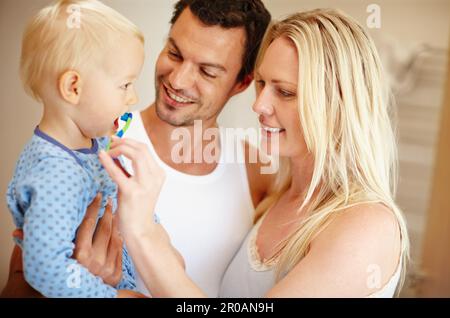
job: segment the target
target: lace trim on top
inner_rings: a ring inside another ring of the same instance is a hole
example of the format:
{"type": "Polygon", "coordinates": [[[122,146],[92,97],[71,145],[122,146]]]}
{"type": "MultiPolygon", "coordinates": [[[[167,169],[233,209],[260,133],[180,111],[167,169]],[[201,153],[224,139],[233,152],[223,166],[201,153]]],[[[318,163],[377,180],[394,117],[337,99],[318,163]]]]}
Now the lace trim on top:
{"type": "MultiPolygon", "coordinates": [[[[267,213],[265,213],[260,219],[250,232],[247,246],[248,256],[248,260],[251,268],[256,271],[260,272],[272,270],[278,262],[279,258],[275,258],[269,261],[261,260],[256,242],[258,231],[267,213]]],[[[400,277],[402,261],[401,256],[396,269],[396,270],[392,275],[387,283],[380,289],[366,296],[366,298],[371,298],[382,297],[384,293],[390,286],[390,285],[395,283],[397,285],[400,277]]]]}
{"type": "Polygon", "coordinates": [[[248,260],[250,265],[253,270],[261,272],[262,271],[267,271],[272,270],[277,263],[278,262],[278,258],[273,259],[269,261],[261,260],[261,259],[256,242],[257,238],[258,231],[261,225],[263,220],[267,214],[266,212],[260,219],[250,232],[247,247],[248,253],[248,260]]]}

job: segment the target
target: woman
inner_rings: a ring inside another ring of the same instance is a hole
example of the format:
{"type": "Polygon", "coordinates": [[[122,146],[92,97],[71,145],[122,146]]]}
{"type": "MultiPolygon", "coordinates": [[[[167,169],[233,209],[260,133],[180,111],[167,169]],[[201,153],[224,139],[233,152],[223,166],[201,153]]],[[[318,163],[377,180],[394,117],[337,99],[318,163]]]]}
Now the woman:
{"type": "MultiPolygon", "coordinates": [[[[275,128],[263,138],[263,144],[274,138],[279,138],[279,152],[270,155],[279,155],[282,160],[273,190],[258,207],[255,215],[261,215],[229,267],[222,284],[221,296],[246,297],[392,297],[404,273],[409,247],[405,221],[393,199],[396,167],[396,147],[388,110],[388,95],[379,58],[373,43],[360,26],[352,19],[337,11],[320,9],[293,15],[269,27],[260,51],[256,67],[256,83],[257,99],[252,109],[259,115],[262,128],[275,128]]],[[[186,275],[170,245],[170,241],[163,229],[152,222],[153,216],[143,206],[153,209],[164,178],[143,145],[129,140],[115,140],[109,155],[125,155],[133,161],[135,176],[128,180],[107,155],[101,154],[101,160],[121,189],[120,220],[121,230],[135,264],[151,293],[158,297],[201,297],[205,295],[186,275]]]]}

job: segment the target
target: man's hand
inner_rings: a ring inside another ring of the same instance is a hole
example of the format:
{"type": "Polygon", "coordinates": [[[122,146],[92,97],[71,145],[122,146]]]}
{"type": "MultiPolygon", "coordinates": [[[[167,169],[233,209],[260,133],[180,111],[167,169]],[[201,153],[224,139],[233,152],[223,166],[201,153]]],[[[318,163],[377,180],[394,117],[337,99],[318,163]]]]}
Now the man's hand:
{"type": "Polygon", "coordinates": [[[112,215],[111,204],[107,205],[104,215],[99,221],[96,228],[96,222],[101,202],[101,195],[98,195],[87,209],[85,217],[78,230],[75,244],[74,257],[80,264],[84,266],[93,274],[102,278],[105,283],[114,287],[119,283],[122,277],[122,253],[123,241],[120,235],[116,218],[112,215]]]}
{"type": "MultiPolygon", "coordinates": [[[[24,277],[22,265],[22,252],[19,246],[16,245],[13,250],[11,258],[10,263],[9,275],[7,283],[0,295],[0,298],[38,298],[43,296],[31,287],[26,281],[24,277]]],[[[14,237],[21,238],[23,237],[23,232],[17,230],[13,232],[14,237]]]]}
{"type": "Polygon", "coordinates": [[[129,290],[118,290],[117,297],[118,298],[148,298],[148,297],[140,293],[129,290]]]}

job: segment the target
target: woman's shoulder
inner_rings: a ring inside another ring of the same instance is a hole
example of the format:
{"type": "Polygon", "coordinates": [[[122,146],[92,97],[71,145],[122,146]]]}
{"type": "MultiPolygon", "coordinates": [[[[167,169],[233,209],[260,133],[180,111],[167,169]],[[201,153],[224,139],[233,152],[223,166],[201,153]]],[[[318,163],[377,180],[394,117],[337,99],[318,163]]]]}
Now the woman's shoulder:
{"type": "Polygon", "coordinates": [[[400,235],[395,215],[393,211],[381,204],[359,204],[335,213],[329,223],[313,238],[307,254],[269,294],[274,295],[288,296],[351,297],[360,297],[373,294],[386,286],[398,269],[400,252],[400,235]]]}
{"type": "Polygon", "coordinates": [[[398,267],[401,251],[401,238],[400,231],[397,219],[393,211],[386,206],[380,203],[366,203],[356,205],[339,212],[333,217],[328,225],[312,240],[310,252],[314,250],[319,253],[323,253],[335,260],[336,263],[354,270],[362,274],[367,272],[375,266],[380,272],[382,281],[387,282],[398,267]]]}
{"type": "Polygon", "coordinates": [[[316,237],[312,243],[319,244],[323,242],[329,245],[329,239],[334,237],[333,241],[339,240],[352,242],[356,245],[370,244],[370,246],[376,246],[383,247],[386,243],[389,247],[400,243],[400,233],[397,219],[393,211],[382,203],[362,203],[348,208],[335,214],[331,219],[328,225],[316,237]]]}
{"type": "Polygon", "coordinates": [[[398,232],[398,223],[395,215],[392,209],[381,203],[362,203],[350,207],[336,213],[334,218],[330,221],[330,228],[336,230],[346,229],[345,230],[354,230],[358,232],[363,231],[370,231],[366,234],[395,234],[394,232],[398,232]]]}

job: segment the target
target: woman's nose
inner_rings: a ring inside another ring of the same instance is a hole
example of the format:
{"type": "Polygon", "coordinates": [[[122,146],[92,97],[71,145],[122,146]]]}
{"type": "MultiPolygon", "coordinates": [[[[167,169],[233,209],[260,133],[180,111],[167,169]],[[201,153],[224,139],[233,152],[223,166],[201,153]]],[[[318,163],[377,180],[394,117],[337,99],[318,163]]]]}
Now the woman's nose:
{"type": "Polygon", "coordinates": [[[270,97],[270,92],[265,88],[261,90],[257,96],[256,100],[252,107],[253,111],[258,114],[261,115],[269,116],[273,115],[274,111],[273,106],[273,101],[270,97]]]}

